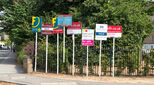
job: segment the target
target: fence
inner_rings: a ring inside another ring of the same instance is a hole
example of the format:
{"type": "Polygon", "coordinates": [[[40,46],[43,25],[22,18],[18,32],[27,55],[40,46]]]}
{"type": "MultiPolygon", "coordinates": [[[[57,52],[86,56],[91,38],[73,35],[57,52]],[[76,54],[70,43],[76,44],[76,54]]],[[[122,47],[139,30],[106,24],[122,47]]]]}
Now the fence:
{"type": "MultiPolygon", "coordinates": [[[[154,74],[154,52],[148,53],[143,53],[138,49],[140,48],[130,48],[126,46],[124,47],[116,47],[115,50],[115,76],[144,76],[142,75],[149,76],[153,76],[154,74]]],[[[80,39],[77,43],[76,41],[75,50],[75,75],[86,75],[86,63],[87,51],[86,46],[82,46],[81,43],[80,39]]],[[[66,54],[65,63],[63,63],[63,45],[64,44],[60,43],[59,50],[59,55],[60,59],[59,64],[60,65],[59,68],[61,73],[65,73],[70,74],[72,73],[72,59],[73,53],[72,48],[73,50],[72,41],[68,41],[67,43],[66,41],[66,48],[65,50],[66,54]]],[[[95,45],[89,47],[89,59],[88,57],[89,64],[88,62],[89,68],[88,67],[89,72],[89,75],[98,75],[99,71],[99,44],[95,43],[95,45]]],[[[102,58],[101,64],[102,62],[101,68],[102,70],[101,75],[104,76],[111,76],[112,74],[112,47],[104,47],[102,46],[102,54],[101,60],[102,58]]],[[[56,73],[57,67],[57,47],[56,43],[51,43],[49,44],[48,65],[48,72],[56,73]]],[[[46,57],[45,48],[45,43],[39,43],[38,52],[38,60],[37,69],[40,71],[44,72],[45,70],[45,55],[46,57]]]]}

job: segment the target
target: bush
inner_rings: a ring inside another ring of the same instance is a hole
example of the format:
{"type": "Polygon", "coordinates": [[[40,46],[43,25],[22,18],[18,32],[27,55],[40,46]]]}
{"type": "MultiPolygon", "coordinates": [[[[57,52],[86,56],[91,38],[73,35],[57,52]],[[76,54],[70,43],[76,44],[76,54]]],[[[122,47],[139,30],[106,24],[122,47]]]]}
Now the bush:
{"type": "Polygon", "coordinates": [[[145,64],[143,68],[143,75],[146,76],[148,75],[146,74],[148,74],[150,70],[151,62],[150,62],[152,58],[152,56],[150,54],[146,53],[144,58],[144,62],[145,64]]]}
{"type": "Polygon", "coordinates": [[[152,57],[151,62],[152,62],[152,66],[154,66],[154,49],[152,49],[150,53],[151,57],[152,57]]]}
{"type": "MultiPolygon", "coordinates": [[[[48,43],[48,71],[51,72],[56,72],[57,70],[57,45],[55,44],[48,43]]],[[[43,71],[45,69],[45,65],[46,61],[45,60],[46,54],[46,50],[45,46],[46,48],[46,44],[43,40],[42,42],[39,42],[38,45],[38,61],[37,65],[39,66],[37,66],[40,71],[43,71]]],[[[63,45],[64,44],[60,43],[59,48],[59,72],[66,73],[68,73],[68,69],[69,65],[68,56],[67,57],[68,53],[68,48],[65,48],[65,56],[66,54],[65,58],[66,60],[64,64],[63,61],[63,56],[62,58],[63,50],[63,45]]]]}
{"type": "Polygon", "coordinates": [[[26,56],[26,53],[22,50],[17,53],[18,54],[17,58],[17,62],[20,64],[23,64],[23,57],[26,56]]]}
{"type": "Polygon", "coordinates": [[[102,70],[104,73],[105,76],[107,72],[108,63],[107,65],[108,59],[106,58],[109,58],[105,55],[104,54],[100,55],[102,56],[102,62],[101,60],[102,66],[102,70]]]}
{"type": "Polygon", "coordinates": [[[4,32],[2,32],[1,37],[1,41],[4,41],[4,32]]]}

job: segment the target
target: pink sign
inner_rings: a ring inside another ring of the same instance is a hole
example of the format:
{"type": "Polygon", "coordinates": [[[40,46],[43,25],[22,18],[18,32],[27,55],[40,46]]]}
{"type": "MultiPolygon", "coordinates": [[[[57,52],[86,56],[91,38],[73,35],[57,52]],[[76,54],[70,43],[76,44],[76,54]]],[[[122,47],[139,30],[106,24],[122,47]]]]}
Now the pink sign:
{"type": "Polygon", "coordinates": [[[89,46],[93,46],[94,44],[94,29],[83,29],[82,32],[82,45],[89,46]]]}
{"type": "Polygon", "coordinates": [[[91,46],[95,45],[94,44],[94,40],[82,40],[82,45],[91,46]]]}
{"type": "Polygon", "coordinates": [[[107,35],[107,37],[112,37],[110,38],[114,37],[115,38],[123,36],[122,35],[122,26],[108,26],[107,35]]]}

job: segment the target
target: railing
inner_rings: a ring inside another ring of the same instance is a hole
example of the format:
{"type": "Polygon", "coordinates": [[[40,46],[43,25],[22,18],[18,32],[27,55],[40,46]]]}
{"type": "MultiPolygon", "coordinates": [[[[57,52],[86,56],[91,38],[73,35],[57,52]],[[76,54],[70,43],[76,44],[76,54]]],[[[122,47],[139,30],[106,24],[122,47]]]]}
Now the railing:
{"type": "MultiPolygon", "coordinates": [[[[154,54],[151,53],[147,54],[143,53],[137,48],[130,48],[123,47],[119,48],[115,48],[115,75],[118,76],[141,76],[145,75],[152,76],[154,75],[154,54]]],[[[86,46],[83,46],[78,43],[75,47],[75,75],[85,75],[86,73],[86,61],[87,53],[86,46]]],[[[60,60],[59,59],[60,65],[59,63],[60,67],[59,68],[61,73],[65,73],[70,74],[72,73],[72,52],[73,46],[72,48],[72,43],[70,43],[66,44],[66,58],[65,63],[62,62],[63,54],[62,44],[61,42],[59,50],[59,54],[60,60]]],[[[101,60],[102,58],[101,64],[102,62],[101,69],[101,75],[104,76],[111,76],[112,74],[112,47],[102,47],[102,54],[101,60]]],[[[89,49],[89,59],[88,57],[89,64],[88,62],[89,68],[89,75],[98,75],[99,71],[99,45],[94,45],[96,46],[90,46],[89,49]]],[[[56,74],[57,66],[57,48],[56,44],[51,44],[49,45],[48,64],[48,72],[55,72],[56,74]]],[[[45,45],[44,44],[40,44],[38,48],[38,62],[37,66],[39,71],[45,71],[45,45]],[[40,46],[40,45],[44,45],[44,46],[40,46]]]]}

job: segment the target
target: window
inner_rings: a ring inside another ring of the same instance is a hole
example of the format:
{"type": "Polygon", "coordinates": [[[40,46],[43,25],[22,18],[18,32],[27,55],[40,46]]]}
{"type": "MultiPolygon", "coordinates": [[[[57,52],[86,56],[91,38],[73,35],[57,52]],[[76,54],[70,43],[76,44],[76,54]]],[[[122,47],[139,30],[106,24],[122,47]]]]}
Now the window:
{"type": "Polygon", "coordinates": [[[152,21],[154,21],[154,16],[152,16],[152,21]]]}

